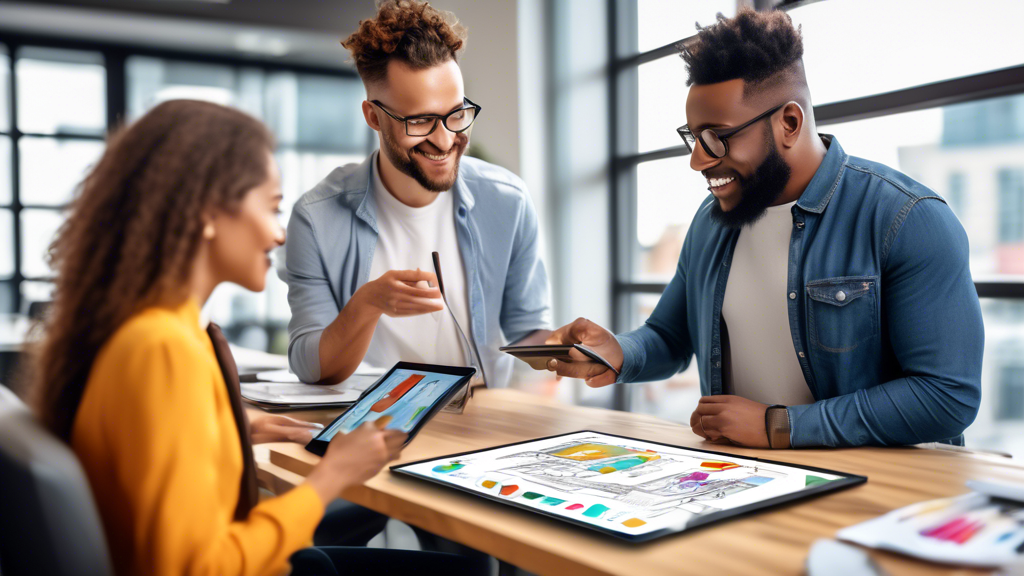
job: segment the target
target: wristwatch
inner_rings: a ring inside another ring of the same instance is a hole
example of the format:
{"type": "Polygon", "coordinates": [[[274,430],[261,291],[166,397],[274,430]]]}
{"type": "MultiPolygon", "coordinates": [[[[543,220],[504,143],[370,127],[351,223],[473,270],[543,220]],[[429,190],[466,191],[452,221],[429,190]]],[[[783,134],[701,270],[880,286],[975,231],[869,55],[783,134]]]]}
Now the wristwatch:
{"type": "Polygon", "coordinates": [[[773,405],[768,407],[765,413],[765,428],[770,449],[786,449],[790,448],[790,421],[787,407],[783,405],[773,405]]]}

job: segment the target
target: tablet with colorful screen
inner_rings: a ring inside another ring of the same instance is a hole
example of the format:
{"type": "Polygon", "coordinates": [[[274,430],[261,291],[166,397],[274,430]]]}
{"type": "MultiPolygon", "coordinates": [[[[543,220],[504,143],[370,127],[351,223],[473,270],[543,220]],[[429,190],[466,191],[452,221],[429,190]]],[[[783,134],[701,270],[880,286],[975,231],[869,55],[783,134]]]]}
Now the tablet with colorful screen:
{"type": "Polygon", "coordinates": [[[456,367],[400,362],[364,392],[356,402],[315,437],[305,448],[318,455],[323,455],[331,439],[338,433],[347,433],[366,422],[376,422],[384,428],[400,430],[409,434],[408,443],[428,420],[451,400],[468,382],[475,372],[474,368],[456,367]]]}
{"type": "Polygon", "coordinates": [[[590,431],[584,431],[394,466],[391,471],[447,486],[635,542],[646,541],[790,501],[863,483],[868,478],[846,473],[708,451],[685,448],[590,431]]]}

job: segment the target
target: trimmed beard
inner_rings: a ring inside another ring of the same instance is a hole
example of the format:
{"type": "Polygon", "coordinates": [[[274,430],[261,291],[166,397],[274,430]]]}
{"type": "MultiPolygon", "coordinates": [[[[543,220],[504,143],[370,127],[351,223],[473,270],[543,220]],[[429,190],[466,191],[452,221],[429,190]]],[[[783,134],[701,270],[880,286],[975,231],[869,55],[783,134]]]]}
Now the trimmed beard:
{"type": "Polygon", "coordinates": [[[779,152],[769,127],[766,143],[768,154],[749,179],[737,178],[742,186],[740,202],[730,211],[722,211],[720,200],[711,205],[710,215],[713,220],[726,228],[739,229],[747,225],[752,225],[766,214],[768,209],[782,194],[791,177],[791,169],[779,152]]]}
{"type": "MultiPolygon", "coordinates": [[[[416,180],[418,184],[428,191],[438,193],[448,191],[453,187],[458,175],[460,160],[466,148],[467,140],[462,134],[457,134],[450,153],[455,154],[454,165],[450,177],[442,180],[432,180],[425,174],[420,166],[411,157],[412,152],[403,152],[388,130],[382,128],[381,132],[384,146],[382,150],[394,167],[404,174],[416,180]]],[[[445,129],[442,125],[438,129],[445,129]]]]}

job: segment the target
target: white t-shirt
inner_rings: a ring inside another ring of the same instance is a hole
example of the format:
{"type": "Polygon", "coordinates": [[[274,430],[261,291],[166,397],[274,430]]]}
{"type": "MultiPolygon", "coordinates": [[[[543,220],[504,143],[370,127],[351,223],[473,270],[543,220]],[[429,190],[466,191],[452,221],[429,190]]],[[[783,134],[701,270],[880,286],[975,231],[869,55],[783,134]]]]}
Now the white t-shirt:
{"type": "Polygon", "coordinates": [[[725,392],[767,404],[798,405],[813,403],[814,399],[804,378],[793,343],[789,322],[787,281],[790,239],[793,226],[792,211],[793,203],[769,207],[766,215],[752,225],[741,229],[732,260],[721,314],[728,330],[729,356],[724,385],[725,392]]]}
{"type": "MultiPolygon", "coordinates": [[[[413,208],[402,203],[388,192],[379,175],[379,156],[374,156],[372,172],[373,176],[372,189],[377,206],[378,238],[371,265],[369,280],[374,281],[390,270],[421,270],[433,272],[432,251],[439,253],[446,297],[467,338],[471,338],[465,272],[456,236],[453,192],[440,192],[432,203],[420,208],[413,208]]],[[[455,324],[447,310],[397,319],[382,314],[378,322],[364,361],[374,367],[389,368],[400,361],[458,366],[473,365],[471,353],[466,350],[455,324]]]]}

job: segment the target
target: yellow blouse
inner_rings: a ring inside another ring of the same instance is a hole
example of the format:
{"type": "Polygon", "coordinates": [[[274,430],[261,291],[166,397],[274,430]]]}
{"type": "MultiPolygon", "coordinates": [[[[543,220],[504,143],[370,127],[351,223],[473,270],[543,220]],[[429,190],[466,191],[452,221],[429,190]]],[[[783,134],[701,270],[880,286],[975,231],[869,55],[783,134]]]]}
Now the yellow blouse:
{"type": "Polygon", "coordinates": [[[89,477],[118,574],[169,574],[254,575],[286,573],[288,556],[310,543],[314,531],[324,512],[324,503],[308,484],[257,505],[244,522],[232,520],[239,496],[243,462],[238,434],[225,385],[210,339],[200,325],[198,304],[191,300],[177,308],[149,308],[133,316],[107,341],[96,358],[72,430],[72,446],[89,477]]]}

